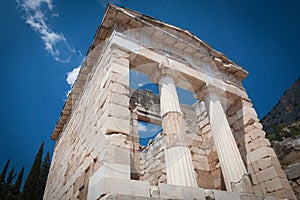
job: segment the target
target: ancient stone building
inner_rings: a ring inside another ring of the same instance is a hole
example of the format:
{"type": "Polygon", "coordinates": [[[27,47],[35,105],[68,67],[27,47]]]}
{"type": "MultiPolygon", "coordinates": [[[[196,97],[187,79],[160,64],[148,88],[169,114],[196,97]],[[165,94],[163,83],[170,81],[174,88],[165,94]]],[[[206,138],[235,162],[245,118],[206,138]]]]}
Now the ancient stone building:
{"type": "Polygon", "coordinates": [[[283,198],[296,199],[275,154],[267,139],[251,102],[241,82],[249,74],[242,68],[189,32],[128,9],[108,5],[103,20],[96,33],[76,81],[61,113],[60,117],[52,134],[52,138],[56,143],[44,197],[45,200],[56,199],[87,199],[91,200],[102,199],[245,199],[283,198]],[[130,89],[130,71],[136,71],[147,76],[150,82],[159,84],[159,96],[150,91],[134,90],[130,89]],[[162,131],[144,148],[139,143],[138,120],[163,126],[162,131]],[[198,100],[192,106],[179,103],[176,87],[191,92],[198,100]]]}

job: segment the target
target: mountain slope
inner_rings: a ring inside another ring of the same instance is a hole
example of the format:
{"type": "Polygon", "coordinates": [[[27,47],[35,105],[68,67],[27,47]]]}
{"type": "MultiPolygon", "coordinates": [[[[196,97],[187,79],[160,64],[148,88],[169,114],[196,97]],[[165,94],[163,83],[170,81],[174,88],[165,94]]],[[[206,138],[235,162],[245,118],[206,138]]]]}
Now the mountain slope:
{"type": "Polygon", "coordinates": [[[300,128],[300,114],[300,76],[295,83],[287,90],[283,94],[279,101],[266,116],[264,116],[261,122],[266,132],[269,137],[273,135],[275,137],[275,134],[277,138],[273,138],[271,139],[280,139],[281,136],[288,137],[298,135],[300,128]]]}

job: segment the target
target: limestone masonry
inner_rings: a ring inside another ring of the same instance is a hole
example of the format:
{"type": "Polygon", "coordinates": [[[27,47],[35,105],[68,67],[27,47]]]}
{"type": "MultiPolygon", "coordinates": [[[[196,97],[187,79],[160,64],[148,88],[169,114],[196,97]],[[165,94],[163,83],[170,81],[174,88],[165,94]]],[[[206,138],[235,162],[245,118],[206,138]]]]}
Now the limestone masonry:
{"type": "Polygon", "coordinates": [[[242,68],[189,32],[128,9],[108,4],[103,20],[96,33],[76,81],[62,111],[51,137],[56,143],[44,196],[45,200],[55,199],[60,200],[86,199],[90,200],[107,199],[228,199],[232,200],[255,199],[296,199],[294,194],[276,156],[267,139],[251,102],[241,82],[249,74],[242,68]],[[159,96],[147,90],[133,90],[130,86],[130,71],[135,71],[146,75],[149,81],[159,85],[159,96]],[[162,126],[162,131],[144,148],[139,143],[138,120],[162,126]],[[176,87],[192,92],[198,100],[192,106],[179,103],[176,87]]]}

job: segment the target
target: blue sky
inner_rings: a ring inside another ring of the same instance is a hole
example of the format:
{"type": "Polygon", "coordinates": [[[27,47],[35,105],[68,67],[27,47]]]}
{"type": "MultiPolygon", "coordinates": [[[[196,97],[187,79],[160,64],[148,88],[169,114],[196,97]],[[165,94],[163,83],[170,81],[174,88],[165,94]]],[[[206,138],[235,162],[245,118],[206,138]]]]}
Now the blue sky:
{"type": "MultiPolygon", "coordinates": [[[[18,169],[25,164],[27,174],[34,156],[41,142],[45,141],[45,149],[53,152],[54,142],[50,140],[50,135],[57,121],[67,93],[74,78],[67,79],[67,74],[80,65],[91,43],[104,14],[105,6],[108,1],[96,0],[75,0],[69,1],[47,0],[2,0],[0,4],[1,40],[1,74],[0,85],[2,94],[0,99],[1,121],[0,169],[9,157],[13,165],[18,169]]],[[[213,0],[209,1],[199,0],[182,1],[176,0],[145,0],[141,1],[127,0],[114,0],[115,4],[135,10],[176,26],[189,30],[216,49],[249,71],[249,75],[243,83],[258,113],[261,118],[274,106],[282,94],[300,75],[299,59],[300,33],[300,2],[295,0],[280,0],[276,1],[266,0],[213,0]]]]}

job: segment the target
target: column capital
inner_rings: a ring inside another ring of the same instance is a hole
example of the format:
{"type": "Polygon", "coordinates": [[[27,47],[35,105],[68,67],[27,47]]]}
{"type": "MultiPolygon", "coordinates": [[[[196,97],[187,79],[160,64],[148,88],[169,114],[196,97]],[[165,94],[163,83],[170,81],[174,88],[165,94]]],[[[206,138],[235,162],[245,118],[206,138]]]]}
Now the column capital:
{"type": "Polygon", "coordinates": [[[195,93],[198,98],[203,101],[204,101],[208,98],[211,98],[213,96],[219,96],[217,97],[225,96],[226,89],[225,91],[225,89],[210,85],[207,84],[202,87],[195,93]]]}
{"type": "Polygon", "coordinates": [[[156,83],[159,83],[160,78],[163,77],[168,76],[172,78],[174,80],[175,77],[178,72],[176,72],[169,67],[168,65],[161,63],[159,64],[158,65],[155,69],[154,69],[149,77],[149,81],[156,83]]]}

